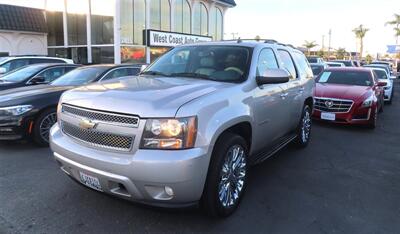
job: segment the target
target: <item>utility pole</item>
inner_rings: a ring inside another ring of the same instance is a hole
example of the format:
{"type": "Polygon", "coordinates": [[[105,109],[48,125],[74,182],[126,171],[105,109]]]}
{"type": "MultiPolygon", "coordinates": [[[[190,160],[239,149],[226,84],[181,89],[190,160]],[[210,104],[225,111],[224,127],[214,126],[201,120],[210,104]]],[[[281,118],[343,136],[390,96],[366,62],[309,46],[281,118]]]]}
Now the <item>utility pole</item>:
{"type": "Polygon", "coordinates": [[[332,31],[330,28],[329,32],[328,47],[328,58],[330,58],[331,54],[331,41],[332,31]]]}
{"type": "Polygon", "coordinates": [[[322,46],[321,50],[324,51],[325,47],[325,35],[322,35],[322,45],[320,46],[322,46]]]}

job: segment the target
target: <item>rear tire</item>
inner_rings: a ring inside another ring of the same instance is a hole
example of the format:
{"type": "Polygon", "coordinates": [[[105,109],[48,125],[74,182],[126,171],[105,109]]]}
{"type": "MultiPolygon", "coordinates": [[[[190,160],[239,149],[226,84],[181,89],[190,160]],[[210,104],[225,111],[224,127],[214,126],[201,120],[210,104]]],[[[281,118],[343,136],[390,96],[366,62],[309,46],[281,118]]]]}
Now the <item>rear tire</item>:
{"type": "Polygon", "coordinates": [[[200,203],[202,208],[212,217],[226,217],[232,214],[238,207],[246,189],[247,181],[247,171],[248,147],[246,141],[241,136],[231,133],[224,133],[217,141],[214,148],[210,163],[206,182],[200,203]]]}
{"type": "Polygon", "coordinates": [[[312,120],[311,119],[311,108],[309,105],[305,105],[302,114],[301,119],[297,128],[296,133],[297,136],[294,142],[294,143],[297,147],[304,148],[308,146],[311,135],[312,120]]]}
{"type": "Polygon", "coordinates": [[[36,118],[34,127],[33,132],[33,138],[34,142],[40,146],[44,147],[49,145],[49,135],[51,127],[57,122],[57,118],[56,109],[54,108],[50,108],[41,113],[37,119],[36,118]]]}

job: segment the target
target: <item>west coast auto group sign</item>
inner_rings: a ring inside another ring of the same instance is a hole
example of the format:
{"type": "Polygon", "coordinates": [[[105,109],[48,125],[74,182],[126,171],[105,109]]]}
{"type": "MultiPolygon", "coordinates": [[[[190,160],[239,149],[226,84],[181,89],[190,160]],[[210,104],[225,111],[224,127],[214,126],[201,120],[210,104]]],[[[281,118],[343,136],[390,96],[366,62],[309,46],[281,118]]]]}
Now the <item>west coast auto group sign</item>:
{"type": "Polygon", "coordinates": [[[196,35],[187,34],[175,33],[161,31],[151,30],[147,30],[147,46],[166,47],[172,47],[184,44],[188,44],[202,42],[206,42],[213,41],[211,37],[196,35]]]}

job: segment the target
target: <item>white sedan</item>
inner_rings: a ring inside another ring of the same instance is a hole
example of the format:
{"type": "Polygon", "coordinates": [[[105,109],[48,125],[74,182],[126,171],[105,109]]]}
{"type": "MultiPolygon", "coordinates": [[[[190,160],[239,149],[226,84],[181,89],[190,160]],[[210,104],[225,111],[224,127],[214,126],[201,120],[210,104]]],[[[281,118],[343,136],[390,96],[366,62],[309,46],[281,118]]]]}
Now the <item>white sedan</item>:
{"type": "Polygon", "coordinates": [[[384,99],[387,103],[391,104],[393,96],[393,80],[388,72],[383,68],[371,68],[374,72],[376,77],[378,78],[380,82],[385,82],[386,84],[384,87],[384,99]]]}

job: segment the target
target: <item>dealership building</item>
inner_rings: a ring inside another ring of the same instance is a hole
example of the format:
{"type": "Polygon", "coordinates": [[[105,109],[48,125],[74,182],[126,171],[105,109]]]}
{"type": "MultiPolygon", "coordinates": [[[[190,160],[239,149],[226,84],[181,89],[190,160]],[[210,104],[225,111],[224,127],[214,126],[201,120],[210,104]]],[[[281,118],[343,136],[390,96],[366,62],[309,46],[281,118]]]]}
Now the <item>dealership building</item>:
{"type": "MultiPolygon", "coordinates": [[[[43,15],[48,28],[44,31],[47,33],[46,50],[49,56],[71,58],[77,63],[87,64],[94,63],[149,63],[174,46],[180,44],[223,39],[224,25],[224,17],[227,10],[236,5],[234,0],[46,0],[43,15]]],[[[22,54],[31,54],[29,50],[22,54]]],[[[44,33],[43,28],[39,33],[44,33]]]]}

